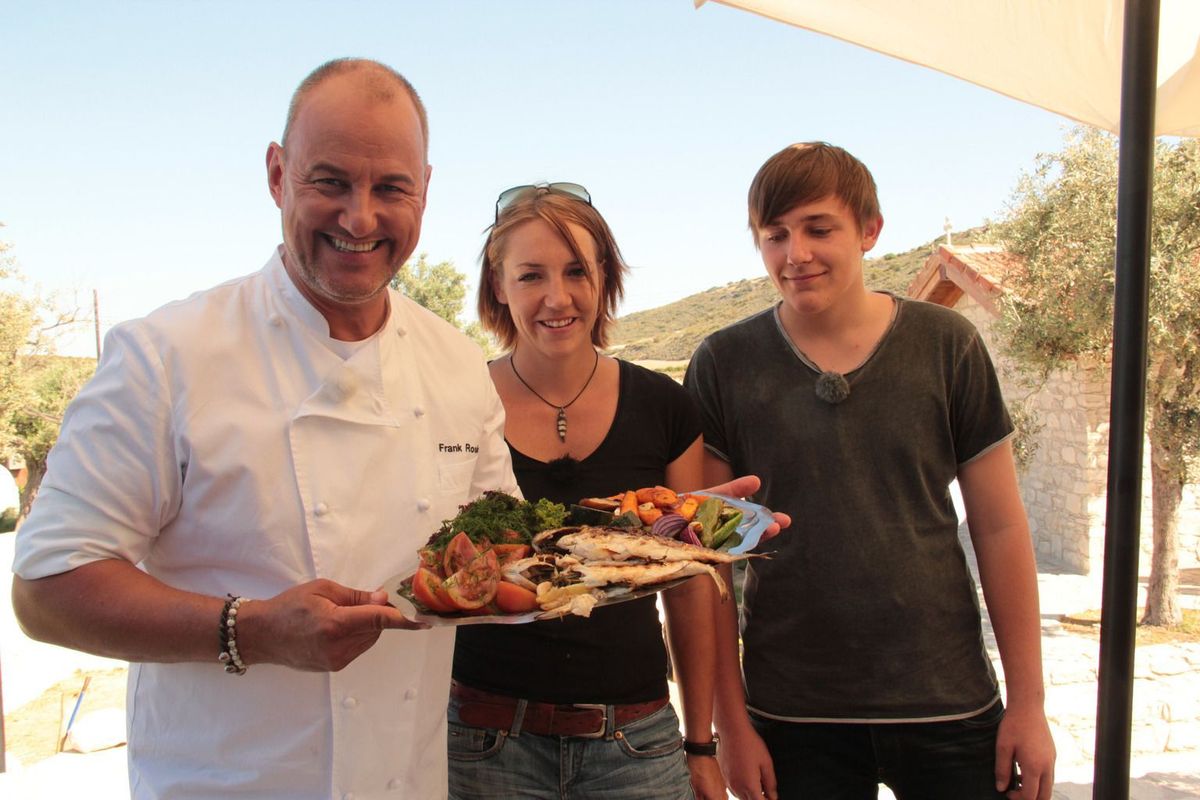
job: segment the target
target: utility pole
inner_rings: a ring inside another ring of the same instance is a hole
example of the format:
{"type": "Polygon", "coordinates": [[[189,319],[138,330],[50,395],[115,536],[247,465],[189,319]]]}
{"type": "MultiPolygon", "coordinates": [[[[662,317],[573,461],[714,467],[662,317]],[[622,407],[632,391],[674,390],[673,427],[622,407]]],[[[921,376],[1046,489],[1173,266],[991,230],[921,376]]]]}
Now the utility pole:
{"type": "Polygon", "coordinates": [[[98,292],[94,287],[93,292],[93,312],[95,340],[95,349],[97,361],[99,360],[101,352],[100,319],[99,315],[98,292]]]}

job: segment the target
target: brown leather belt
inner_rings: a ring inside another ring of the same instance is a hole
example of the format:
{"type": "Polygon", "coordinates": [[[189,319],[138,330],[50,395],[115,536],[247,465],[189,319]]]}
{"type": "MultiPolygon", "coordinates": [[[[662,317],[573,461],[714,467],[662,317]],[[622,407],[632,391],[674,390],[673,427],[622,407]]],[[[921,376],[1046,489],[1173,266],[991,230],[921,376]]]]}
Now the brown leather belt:
{"type": "MultiPolygon", "coordinates": [[[[601,738],[608,730],[608,713],[611,708],[613,715],[612,731],[662,709],[668,702],[667,697],[658,700],[643,703],[608,705],[600,704],[556,704],[528,701],[520,725],[520,731],[534,734],[582,738],[601,738]]],[[[451,695],[459,703],[458,716],[464,725],[499,730],[515,730],[519,699],[483,691],[452,682],[451,695]]]]}

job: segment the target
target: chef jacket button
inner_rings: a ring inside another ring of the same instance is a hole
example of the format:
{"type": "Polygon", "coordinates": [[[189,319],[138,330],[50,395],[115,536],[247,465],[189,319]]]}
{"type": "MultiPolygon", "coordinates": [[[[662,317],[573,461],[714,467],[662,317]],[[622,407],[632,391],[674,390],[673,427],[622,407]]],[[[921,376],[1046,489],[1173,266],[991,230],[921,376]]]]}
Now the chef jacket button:
{"type": "Polygon", "coordinates": [[[283,326],[283,321],[282,317],[278,314],[272,313],[268,318],[268,323],[273,327],[277,328],[283,326]]]}
{"type": "Polygon", "coordinates": [[[313,509],[316,516],[324,516],[329,512],[329,508],[327,504],[323,502],[318,502],[313,509]]]}
{"type": "Polygon", "coordinates": [[[347,397],[354,393],[357,387],[358,381],[353,373],[346,371],[339,375],[336,379],[334,384],[337,392],[342,397],[347,397]]]}
{"type": "Polygon", "coordinates": [[[417,692],[414,688],[410,688],[405,691],[404,696],[405,700],[410,701],[416,698],[417,692]]]}
{"type": "Polygon", "coordinates": [[[387,789],[392,791],[396,791],[402,788],[402,784],[401,780],[397,778],[393,778],[387,782],[387,789]]]}
{"type": "Polygon", "coordinates": [[[422,417],[425,413],[423,407],[418,406],[413,409],[414,416],[418,418],[422,417]]]}
{"type": "Polygon", "coordinates": [[[401,327],[397,327],[396,332],[399,337],[405,337],[407,332],[405,328],[401,327]]]}
{"type": "Polygon", "coordinates": [[[431,508],[431,503],[426,499],[419,499],[416,504],[418,511],[423,512],[427,511],[431,508]]]}
{"type": "Polygon", "coordinates": [[[342,704],[343,708],[348,709],[352,709],[356,708],[357,704],[356,698],[352,697],[347,697],[343,699],[342,704]]]}

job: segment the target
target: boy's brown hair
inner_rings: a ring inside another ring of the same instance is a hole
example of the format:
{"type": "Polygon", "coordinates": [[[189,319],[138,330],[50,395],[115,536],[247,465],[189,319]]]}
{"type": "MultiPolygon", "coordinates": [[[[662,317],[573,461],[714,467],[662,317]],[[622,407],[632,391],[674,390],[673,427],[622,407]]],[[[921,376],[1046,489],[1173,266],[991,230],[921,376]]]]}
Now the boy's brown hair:
{"type": "Polygon", "coordinates": [[[876,185],[870,172],[864,164],[842,148],[820,141],[792,144],[769,158],[756,173],[749,190],[748,199],[750,229],[754,234],[796,206],[820,200],[831,195],[844,202],[856,219],[861,229],[880,216],[880,211],[876,185]]]}
{"type": "Polygon", "coordinates": [[[607,223],[589,202],[567,193],[541,187],[536,187],[501,210],[495,223],[490,229],[480,257],[481,268],[477,294],[477,314],[483,328],[494,335],[505,350],[513,349],[517,341],[517,330],[507,306],[499,302],[495,295],[493,279],[500,277],[505,248],[510,233],[524,223],[537,219],[543,220],[557,231],[579,262],[588,266],[588,280],[600,294],[597,317],[591,333],[591,342],[600,349],[607,345],[609,332],[623,293],[623,279],[628,269],[607,223]],[[578,242],[571,235],[569,224],[578,225],[588,232],[595,242],[597,264],[587,264],[578,242]]]}

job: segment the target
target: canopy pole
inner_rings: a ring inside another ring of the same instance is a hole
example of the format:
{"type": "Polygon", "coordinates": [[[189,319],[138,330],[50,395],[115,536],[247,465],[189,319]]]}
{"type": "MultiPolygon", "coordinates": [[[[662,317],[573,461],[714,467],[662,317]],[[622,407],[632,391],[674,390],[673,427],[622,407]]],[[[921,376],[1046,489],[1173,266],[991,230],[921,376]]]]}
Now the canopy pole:
{"type": "Polygon", "coordinates": [[[1125,0],[1117,207],[1114,319],[1107,499],[1097,718],[1093,792],[1093,800],[1129,800],[1129,790],[1133,684],[1144,437],[1150,235],[1153,178],[1154,130],[1159,14],[1159,0],[1125,0]]]}

